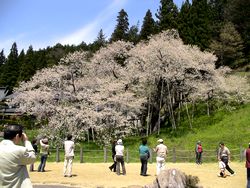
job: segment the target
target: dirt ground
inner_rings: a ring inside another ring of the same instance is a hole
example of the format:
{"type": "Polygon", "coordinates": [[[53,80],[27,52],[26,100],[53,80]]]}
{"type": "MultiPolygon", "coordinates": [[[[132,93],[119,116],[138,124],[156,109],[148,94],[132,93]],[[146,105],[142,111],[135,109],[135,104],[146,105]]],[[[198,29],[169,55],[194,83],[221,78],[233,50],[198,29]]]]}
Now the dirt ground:
{"type": "MultiPolygon", "coordinates": [[[[109,170],[110,163],[73,163],[73,177],[63,177],[62,172],[63,166],[63,162],[60,163],[47,163],[45,168],[46,172],[30,172],[31,181],[32,181],[34,185],[63,185],[69,187],[92,188],[122,188],[126,187],[133,188],[137,188],[144,185],[152,183],[155,179],[156,165],[155,163],[148,165],[148,172],[149,176],[144,177],[139,175],[140,171],[140,163],[131,163],[125,164],[127,173],[126,177],[122,175],[118,176],[109,170]]],[[[180,170],[184,172],[188,175],[198,176],[200,180],[199,186],[200,184],[205,188],[242,188],[246,187],[246,170],[243,163],[238,163],[234,162],[230,164],[232,169],[236,172],[236,176],[229,176],[225,178],[216,177],[219,171],[217,163],[211,163],[200,165],[189,163],[167,163],[167,168],[175,168],[180,170]]],[[[35,163],[35,167],[39,166],[35,163]]]]}

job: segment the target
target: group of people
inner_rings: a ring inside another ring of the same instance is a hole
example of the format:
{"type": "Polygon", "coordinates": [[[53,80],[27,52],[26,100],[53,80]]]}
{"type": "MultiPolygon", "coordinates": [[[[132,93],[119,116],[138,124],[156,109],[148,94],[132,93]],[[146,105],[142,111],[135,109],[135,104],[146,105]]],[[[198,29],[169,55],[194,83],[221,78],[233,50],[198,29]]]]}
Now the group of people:
{"type": "MultiPolygon", "coordinates": [[[[114,162],[113,163],[109,168],[110,170],[116,172],[118,176],[119,175],[121,174],[120,169],[120,164],[122,168],[122,174],[126,176],[126,170],[124,160],[124,148],[121,138],[117,141],[113,140],[112,145],[112,158],[114,162]]],[[[147,167],[148,161],[150,157],[150,150],[148,146],[147,145],[147,140],[143,138],[142,143],[139,147],[139,153],[141,164],[140,176],[147,176],[147,167]]],[[[154,153],[155,151],[157,155],[156,160],[157,166],[157,170],[156,174],[158,175],[159,174],[161,170],[165,168],[165,162],[166,156],[168,152],[167,146],[163,144],[163,139],[159,139],[158,142],[159,144],[154,149],[154,153]]]]}
{"type": "MultiPolygon", "coordinates": [[[[27,135],[24,133],[21,125],[9,125],[4,128],[4,140],[1,141],[0,146],[0,187],[10,187],[27,188],[32,187],[26,165],[30,164],[30,171],[34,171],[34,163],[36,159],[37,151],[37,147],[35,139],[32,143],[28,139],[27,135]],[[20,146],[20,142],[23,142],[24,146],[20,146]]],[[[109,168],[110,170],[116,172],[118,176],[121,174],[120,169],[120,164],[122,168],[122,174],[126,176],[126,170],[124,160],[124,148],[122,140],[120,139],[112,143],[112,156],[114,163],[109,168]]],[[[75,145],[71,135],[69,134],[66,141],[64,142],[65,154],[63,173],[64,177],[72,177],[72,165],[74,157],[74,149],[75,145]]],[[[225,170],[228,170],[233,175],[236,173],[229,167],[230,155],[229,149],[221,141],[218,153],[218,158],[220,170],[219,176],[225,177],[225,170]]],[[[157,147],[153,149],[156,154],[156,161],[157,167],[156,174],[159,175],[160,171],[165,168],[165,162],[168,151],[167,146],[163,144],[163,139],[159,139],[157,147]]],[[[142,140],[142,143],[139,147],[139,153],[141,164],[140,176],[147,176],[147,164],[150,157],[150,150],[147,144],[147,140],[142,140]]],[[[40,143],[41,162],[37,170],[43,172],[49,152],[48,138],[44,138],[39,141],[40,143]]],[[[245,150],[247,174],[247,188],[250,188],[250,142],[249,147],[245,150]]],[[[201,164],[201,159],[202,149],[201,142],[198,142],[195,150],[196,152],[196,160],[197,164],[201,164]]]]}

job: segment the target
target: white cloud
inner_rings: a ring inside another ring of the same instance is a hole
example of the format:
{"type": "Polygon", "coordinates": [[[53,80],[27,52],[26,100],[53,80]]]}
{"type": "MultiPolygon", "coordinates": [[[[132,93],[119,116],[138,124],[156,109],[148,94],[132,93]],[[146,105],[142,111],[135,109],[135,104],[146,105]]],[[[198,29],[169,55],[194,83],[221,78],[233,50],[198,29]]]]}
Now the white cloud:
{"type": "MultiPolygon", "coordinates": [[[[81,28],[66,36],[65,36],[58,40],[60,44],[74,44],[78,45],[79,44],[83,41],[87,43],[93,42],[93,41],[96,37],[98,33],[101,28],[104,30],[106,29],[101,27],[102,25],[103,24],[112,17],[117,16],[117,12],[124,6],[127,1],[128,0],[113,0],[111,4],[107,6],[104,10],[100,12],[94,20],[91,20],[89,24],[85,25],[81,28]]],[[[104,26],[110,31],[111,23],[108,24],[104,26]]]]}

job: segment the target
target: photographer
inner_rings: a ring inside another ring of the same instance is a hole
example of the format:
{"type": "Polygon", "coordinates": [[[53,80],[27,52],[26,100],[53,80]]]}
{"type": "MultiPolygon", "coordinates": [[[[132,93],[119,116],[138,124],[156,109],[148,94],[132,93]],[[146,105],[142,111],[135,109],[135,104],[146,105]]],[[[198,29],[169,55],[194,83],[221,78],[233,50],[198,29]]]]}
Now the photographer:
{"type": "Polygon", "coordinates": [[[32,187],[31,180],[30,182],[29,176],[26,165],[34,163],[36,159],[36,156],[33,148],[27,136],[23,131],[22,125],[6,125],[4,129],[4,140],[1,141],[0,146],[0,187],[9,187],[28,188],[32,187]],[[18,145],[23,141],[24,146],[18,145]]]}

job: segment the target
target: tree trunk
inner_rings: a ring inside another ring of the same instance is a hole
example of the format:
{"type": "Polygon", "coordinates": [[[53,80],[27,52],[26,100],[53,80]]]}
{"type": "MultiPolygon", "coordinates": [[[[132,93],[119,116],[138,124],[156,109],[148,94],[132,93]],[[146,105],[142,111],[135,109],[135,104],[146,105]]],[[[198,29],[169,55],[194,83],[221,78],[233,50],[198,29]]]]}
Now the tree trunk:
{"type": "Polygon", "coordinates": [[[148,109],[147,122],[147,129],[146,127],[147,131],[147,133],[146,131],[147,136],[149,136],[149,129],[151,121],[150,120],[150,109],[151,105],[150,107],[151,98],[151,94],[149,97],[148,105],[148,109]]]}
{"type": "Polygon", "coordinates": [[[207,115],[210,116],[210,112],[209,103],[209,95],[208,93],[207,104],[207,115]]]}
{"type": "Polygon", "coordinates": [[[170,88],[168,82],[167,83],[168,94],[169,102],[169,110],[170,118],[172,121],[172,127],[175,131],[176,127],[176,124],[174,115],[172,103],[172,99],[170,91],[170,88]]]}
{"type": "Polygon", "coordinates": [[[160,115],[162,104],[163,90],[163,79],[162,81],[161,87],[160,100],[159,110],[158,119],[158,131],[157,133],[159,136],[160,132],[160,121],[161,123],[160,119],[160,115]]]}
{"type": "Polygon", "coordinates": [[[95,142],[95,138],[94,131],[93,127],[91,129],[92,133],[92,137],[94,143],[95,142]]]}
{"type": "Polygon", "coordinates": [[[192,122],[191,122],[189,113],[188,109],[187,102],[185,102],[185,105],[188,118],[190,127],[191,130],[192,128],[192,122]]]}
{"type": "Polygon", "coordinates": [[[194,101],[192,101],[192,111],[191,122],[193,125],[194,113],[194,101]]]}

